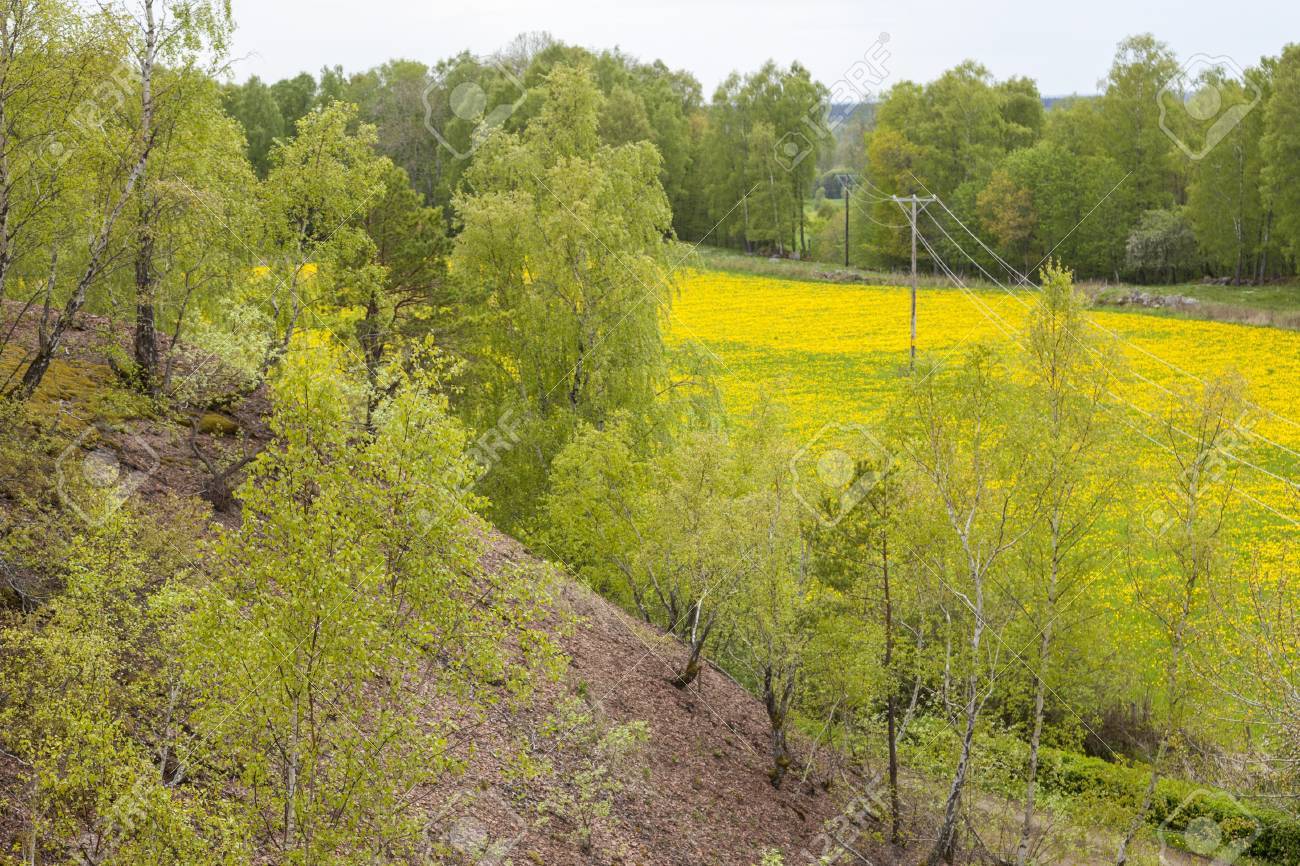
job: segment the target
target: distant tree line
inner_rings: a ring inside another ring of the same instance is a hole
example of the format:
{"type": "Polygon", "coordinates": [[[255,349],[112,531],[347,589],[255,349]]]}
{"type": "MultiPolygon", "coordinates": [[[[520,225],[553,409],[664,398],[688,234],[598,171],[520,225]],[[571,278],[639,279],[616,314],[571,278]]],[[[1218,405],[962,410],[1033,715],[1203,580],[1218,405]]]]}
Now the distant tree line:
{"type": "Polygon", "coordinates": [[[306,73],[268,85],[256,77],[224,89],[225,108],[246,130],[249,160],[263,174],[273,141],[290,134],[304,111],[337,98],[359,105],[359,119],[377,126],[379,151],[403,168],[428,203],[442,206],[450,219],[455,215],[450,206],[475,149],[474,136],[483,116],[504,113],[503,129],[515,132],[523,130],[540,109],[537,97],[530,94],[557,64],[582,65],[590,69],[603,97],[598,127],[601,141],[612,146],[641,141],[653,143],[660,154],[660,178],[673,212],[672,228],[679,238],[788,253],[810,248],[804,204],[817,186],[819,152],[834,145],[824,115],[827,91],[797,62],[785,70],[770,62],[749,76],[731,75],[706,104],[699,81],[690,72],[672,70],[659,61],[646,64],[616,50],[597,53],[556,42],[544,35],[522,35],[493,59],[479,59],[467,53],[430,65],[401,59],[346,77],[339,68],[324,68],[318,80],[306,73]]]}
{"type": "Polygon", "coordinates": [[[980,233],[992,250],[957,250],[926,217],[921,225],[940,257],[971,268],[967,252],[991,270],[999,257],[1023,273],[1051,254],[1070,264],[1081,277],[1167,282],[1210,276],[1244,284],[1293,275],[1300,240],[1300,48],[1291,46],[1231,79],[1212,69],[1189,82],[1169,48],[1148,34],[1122,41],[1099,95],[1045,100],[1028,77],[996,81],[984,66],[967,60],[925,85],[902,81],[858,111],[830,105],[830,90],[796,62],[786,69],[769,62],[748,75],[732,74],[706,100],[694,75],[609,50],[597,53],[529,33],[489,60],[464,53],[431,65],[401,59],[349,76],[336,67],[267,84],[255,78],[225,88],[224,105],[245,128],[251,164],[265,174],[270,149],[312,107],[338,98],[359,105],[359,120],[377,125],[379,150],[405,170],[417,192],[455,223],[451,201],[471,160],[480,117],[498,112],[507,131],[522,130],[539,108],[528,94],[557,63],[586,65],[604,96],[598,132],[607,145],[649,140],[661,153],[660,178],[669,199],[677,238],[761,252],[841,261],[844,247],[842,208],[823,202],[841,198],[844,177],[857,181],[850,203],[849,259],[858,266],[901,267],[911,256],[906,221],[889,195],[938,194],[953,212],[933,211],[950,231],[958,218],[980,233]]]}
{"type": "MultiPolygon", "coordinates": [[[[960,218],[978,229],[998,254],[1024,272],[1051,253],[1090,277],[1173,281],[1209,275],[1244,283],[1293,274],[1300,245],[1300,207],[1294,190],[1300,175],[1297,116],[1300,106],[1300,47],[1288,46],[1279,58],[1266,58],[1235,81],[1209,72],[1193,81],[1183,81],[1177,59],[1164,44],[1145,34],[1122,42],[1100,95],[1062,100],[1046,111],[1033,82],[1021,78],[996,83],[984,67],[966,62],[924,86],[904,82],[892,87],[879,108],[875,127],[868,135],[864,182],[854,200],[864,216],[852,252],[863,264],[901,263],[907,238],[898,209],[884,195],[937,194],[960,218]]],[[[937,228],[924,221],[941,256],[962,258],[937,228]]]]}

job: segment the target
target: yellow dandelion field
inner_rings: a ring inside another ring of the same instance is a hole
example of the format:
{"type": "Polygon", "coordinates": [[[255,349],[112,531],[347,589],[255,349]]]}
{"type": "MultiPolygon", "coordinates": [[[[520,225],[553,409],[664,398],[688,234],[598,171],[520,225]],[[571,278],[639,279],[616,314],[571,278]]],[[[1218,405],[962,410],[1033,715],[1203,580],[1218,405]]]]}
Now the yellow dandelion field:
{"type": "MultiPolygon", "coordinates": [[[[683,274],[670,316],[669,331],[674,340],[696,339],[716,354],[725,396],[732,411],[743,412],[762,394],[774,397],[789,407],[797,435],[812,435],[829,421],[870,421],[890,400],[906,368],[909,339],[909,292],[907,288],[806,282],[708,271],[691,271],[683,274]]],[[[1129,313],[1091,312],[1090,316],[1114,357],[1106,360],[1124,382],[1117,398],[1129,405],[1128,420],[1135,437],[1156,433],[1157,417],[1172,393],[1196,387],[1198,382],[1231,370],[1247,380],[1257,416],[1242,446],[1239,484],[1270,525],[1293,532],[1300,513],[1300,496],[1293,479],[1300,478],[1300,332],[1129,313]]],[[[918,307],[918,351],[956,358],[969,347],[982,343],[1006,343],[1019,339],[1034,298],[1032,291],[921,289],[918,307]]]]}

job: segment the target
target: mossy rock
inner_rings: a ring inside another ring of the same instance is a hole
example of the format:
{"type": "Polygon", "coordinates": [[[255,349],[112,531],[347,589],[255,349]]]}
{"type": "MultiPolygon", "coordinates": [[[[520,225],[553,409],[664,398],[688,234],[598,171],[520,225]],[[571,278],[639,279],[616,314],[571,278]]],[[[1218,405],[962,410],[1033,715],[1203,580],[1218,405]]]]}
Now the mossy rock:
{"type": "Polygon", "coordinates": [[[206,412],[201,417],[198,423],[198,431],[204,434],[220,436],[233,436],[239,432],[240,428],[237,422],[225,415],[215,412],[206,412]]]}
{"type": "MultiPolygon", "coordinates": [[[[77,433],[93,422],[121,431],[125,421],[157,417],[153,399],[119,386],[119,380],[108,366],[77,359],[60,357],[52,360],[38,388],[26,403],[32,417],[48,424],[58,420],[62,430],[77,433]]],[[[0,357],[0,382],[13,377],[22,357],[21,351],[10,345],[0,357]]]]}

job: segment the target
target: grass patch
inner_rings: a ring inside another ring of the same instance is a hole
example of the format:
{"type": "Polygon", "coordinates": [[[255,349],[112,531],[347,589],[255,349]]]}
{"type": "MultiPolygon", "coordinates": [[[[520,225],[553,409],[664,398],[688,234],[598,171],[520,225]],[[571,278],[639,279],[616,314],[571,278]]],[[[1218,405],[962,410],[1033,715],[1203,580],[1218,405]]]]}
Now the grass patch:
{"type": "Polygon", "coordinates": [[[1154,295],[1178,295],[1193,298],[1205,304],[1236,306],[1250,309],[1286,313],[1300,313],[1300,284],[1271,284],[1259,286],[1226,286],[1192,283],[1163,286],[1118,286],[1105,288],[1100,294],[1099,299],[1105,301],[1113,300],[1133,291],[1144,291],[1154,295]]]}

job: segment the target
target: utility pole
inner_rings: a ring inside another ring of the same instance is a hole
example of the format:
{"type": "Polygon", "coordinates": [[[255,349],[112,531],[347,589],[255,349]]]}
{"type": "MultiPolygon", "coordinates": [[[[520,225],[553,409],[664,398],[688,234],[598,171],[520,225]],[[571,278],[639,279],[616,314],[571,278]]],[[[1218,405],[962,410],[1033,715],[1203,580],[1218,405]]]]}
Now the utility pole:
{"type": "Polygon", "coordinates": [[[846,270],[849,266],[850,262],[849,240],[850,208],[850,201],[847,183],[843,183],[841,189],[841,194],[844,201],[844,263],[846,270]]]}
{"type": "Polygon", "coordinates": [[[841,184],[841,196],[844,206],[844,268],[850,267],[850,256],[849,239],[850,217],[849,211],[851,207],[851,185],[854,179],[851,174],[839,174],[838,179],[841,184]]]}
{"type": "Polygon", "coordinates": [[[849,183],[849,177],[845,175],[841,177],[841,196],[843,200],[844,208],[844,263],[846,270],[850,265],[849,235],[850,221],[850,209],[851,203],[849,183]]]}
{"type": "Polygon", "coordinates": [[[911,285],[910,308],[910,346],[909,369],[914,371],[916,355],[917,313],[918,281],[917,266],[918,205],[927,205],[937,200],[934,196],[919,198],[914,194],[906,197],[891,196],[891,200],[897,203],[910,218],[911,236],[911,285]]]}

